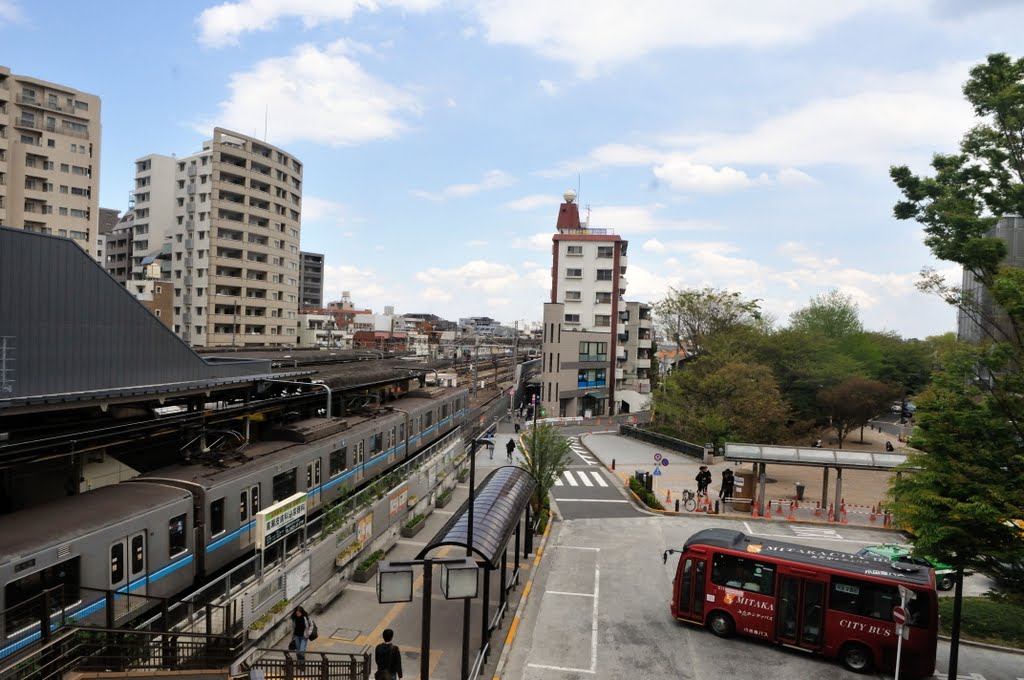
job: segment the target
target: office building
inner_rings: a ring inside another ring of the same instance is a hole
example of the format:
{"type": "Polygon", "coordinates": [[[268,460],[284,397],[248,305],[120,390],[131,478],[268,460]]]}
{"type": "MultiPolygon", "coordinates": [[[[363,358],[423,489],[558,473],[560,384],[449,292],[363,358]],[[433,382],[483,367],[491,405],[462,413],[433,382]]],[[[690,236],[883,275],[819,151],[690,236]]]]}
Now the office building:
{"type": "Polygon", "coordinates": [[[300,310],[311,309],[319,309],[323,307],[323,291],[324,255],[310,252],[300,251],[300,267],[299,271],[300,289],[300,310]]]}
{"type": "Polygon", "coordinates": [[[70,238],[95,258],[99,250],[99,171],[101,134],[99,97],[72,88],[31,77],[12,74],[9,68],[0,65],[0,225],[70,238]]]}
{"type": "Polygon", "coordinates": [[[581,222],[574,191],[567,191],[560,207],[553,242],[552,280],[550,302],[544,305],[543,366],[541,377],[541,404],[548,417],[613,415],[618,412],[615,377],[620,342],[625,340],[626,325],[618,319],[626,286],[626,254],[628,243],[607,229],[593,229],[581,222]]]}

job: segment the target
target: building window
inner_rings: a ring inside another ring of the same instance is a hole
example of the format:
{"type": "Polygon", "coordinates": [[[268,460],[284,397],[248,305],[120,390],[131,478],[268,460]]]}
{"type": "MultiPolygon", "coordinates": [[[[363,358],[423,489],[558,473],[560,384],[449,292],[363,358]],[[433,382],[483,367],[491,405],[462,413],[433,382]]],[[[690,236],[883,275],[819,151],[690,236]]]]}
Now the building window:
{"type": "Polygon", "coordinates": [[[565,302],[580,302],[582,299],[582,295],[581,291],[566,291],[565,298],[565,302]]]}
{"type": "Polygon", "coordinates": [[[613,246],[599,246],[598,248],[597,257],[602,258],[612,258],[614,249],[613,246]]]}
{"type": "Polygon", "coordinates": [[[583,246],[578,246],[569,245],[567,248],[567,256],[583,256],[583,246]]]}
{"type": "Polygon", "coordinates": [[[566,278],[575,278],[577,279],[582,278],[582,269],[574,268],[568,268],[566,271],[566,278]]]}
{"type": "Polygon", "coordinates": [[[588,342],[584,341],[579,343],[579,362],[608,362],[607,347],[607,342],[588,342]]]}
{"type": "Polygon", "coordinates": [[[580,322],[580,314],[565,314],[564,320],[566,324],[578,325],[580,322]]]}
{"type": "Polygon", "coordinates": [[[612,301],[610,292],[597,292],[595,302],[598,304],[610,304],[612,301]]]}
{"type": "Polygon", "coordinates": [[[599,269],[597,271],[596,280],[601,281],[612,281],[612,270],[608,269],[599,269]]]}
{"type": "Polygon", "coordinates": [[[606,369],[601,369],[580,369],[578,372],[578,380],[577,385],[578,389],[582,389],[602,387],[607,386],[606,369]]]}
{"type": "Polygon", "coordinates": [[[610,327],[610,315],[595,315],[594,320],[594,325],[599,328],[606,327],[610,327]]]}

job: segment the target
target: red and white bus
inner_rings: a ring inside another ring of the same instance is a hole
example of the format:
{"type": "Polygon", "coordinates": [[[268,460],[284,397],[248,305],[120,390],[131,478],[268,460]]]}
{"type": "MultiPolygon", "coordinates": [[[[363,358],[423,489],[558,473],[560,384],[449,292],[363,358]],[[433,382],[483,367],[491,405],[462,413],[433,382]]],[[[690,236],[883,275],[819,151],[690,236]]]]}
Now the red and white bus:
{"type": "MultiPolygon", "coordinates": [[[[900,678],[928,678],[934,673],[938,626],[938,605],[932,568],[904,565],[881,559],[750,537],[736,530],[706,529],[691,536],[681,552],[673,584],[671,614],[678,620],[704,625],[723,638],[738,633],[820,654],[828,658],[837,657],[847,669],[864,673],[876,668],[892,673],[895,669],[898,638],[892,610],[902,604],[898,586],[904,586],[916,596],[907,604],[900,678]]],[[[667,550],[663,559],[679,551],[667,550]]]]}

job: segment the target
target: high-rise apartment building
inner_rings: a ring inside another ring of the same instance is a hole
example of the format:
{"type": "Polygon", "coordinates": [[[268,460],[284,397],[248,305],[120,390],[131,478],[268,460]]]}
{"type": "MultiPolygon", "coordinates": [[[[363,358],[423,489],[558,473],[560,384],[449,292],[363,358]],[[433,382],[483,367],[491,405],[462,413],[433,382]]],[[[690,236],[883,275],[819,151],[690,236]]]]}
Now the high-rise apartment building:
{"type": "Polygon", "coordinates": [[[616,393],[620,399],[620,412],[632,412],[648,410],[650,406],[651,392],[650,373],[652,369],[653,351],[653,328],[652,305],[641,302],[627,301],[619,315],[620,320],[625,326],[625,337],[617,349],[615,374],[616,393]]]}
{"type": "Polygon", "coordinates": [[[71,238],[95,258],[98,251],[100,131],[100,98],[71,88],[31,77],[12,74],[9,68],[0,66],[0,225],[71,238]]]}
{"type": "Polygon", "coordinates": [[[283,346],[296,344],[299,295],[299,247],[302,180],[302,164],[291,155],[263,141],[215,127],[213,139],[203,144],[203,151],[174,161],[174,230],[172,238],[171,281],[174,287],[173,328],[183,339],[196,346],[283,346]]]}
{"type": "Polygon", "coordinates": [[[300,251],[300,304],[299,309],[319,309],[323,307],[323,293],[324,255],[310,252],[300,251]]]}
{"type": "MultiPolygon", "coordinates": [[[[966,298],[975,300],[975,308],[958,310],[958,339],[962,342],[979,342],[983,340],[1016,340],[1016,333],[1007,315],[996,303],[991,294],[971,272],[965,270],[963,274],[962,289],[966,298]]],[[[1024,217],[1016,216],[1006,216],[999,220],[988,236],[1001,239],[1006,242],[1007,254],[1002,264],[1014,267],[1024,267],[1024,217]]]]}
{"type": "Polygon", "coordinates": [[[626,286],[626,254],[628,242],[606,229],[592,229],[581,223],[574,192],[568,190],[560,207],[553,243],[551,302],[544,305],[543,360],[541,405],[549,416],[613,415],[618,412],[615,381],[617,356],[620,342],[625,340],[626,327],[619,317],[626,286]]]}

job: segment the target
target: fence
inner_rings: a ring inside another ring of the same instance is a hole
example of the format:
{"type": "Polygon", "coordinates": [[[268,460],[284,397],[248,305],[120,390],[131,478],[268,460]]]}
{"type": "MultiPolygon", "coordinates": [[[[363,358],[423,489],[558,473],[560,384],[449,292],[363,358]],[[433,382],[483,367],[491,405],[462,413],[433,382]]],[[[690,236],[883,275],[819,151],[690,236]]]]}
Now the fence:
{"type": "Polygon", "coordinates": [[[262,671],[264,678],[280,678],[286,680],[302,680],[307,678],[311,680],[369,680],[371,667],[371,655],[368,646],[358,653],[306,652],[304,662],[299,664],[294,652],[274,649],[256,648],[254,660],[242,664],[241,670],[250,671],[262,671]]]}
{"type": "Polygon", "coordinates": [[[638,427],[623,424],[618,428],[621,435],[629,437],[683,454],[703,461],[706,454],[712,452],[704,447],[665,435],[642,429],[638,427]]]}

